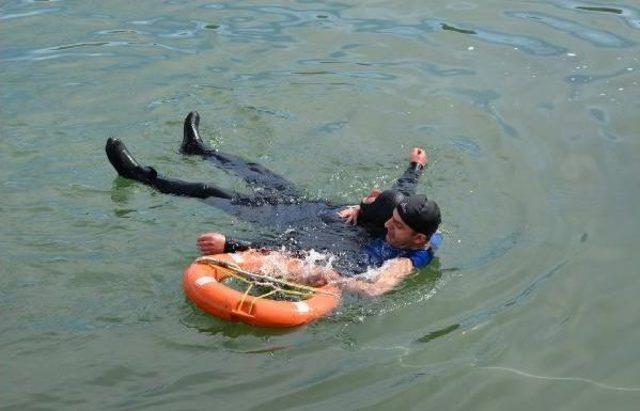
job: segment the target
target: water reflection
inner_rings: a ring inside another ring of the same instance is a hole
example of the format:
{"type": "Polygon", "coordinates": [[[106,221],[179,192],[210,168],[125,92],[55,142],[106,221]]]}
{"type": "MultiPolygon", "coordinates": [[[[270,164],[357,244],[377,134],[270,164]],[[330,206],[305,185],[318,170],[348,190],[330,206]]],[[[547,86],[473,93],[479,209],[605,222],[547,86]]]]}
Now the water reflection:
{"type": "Polygon", "coordinates": [[[489,90],[468,90],[456,89],[452,91],[468,100],[473,104],[491,115],[507,135],[514,138],[519,138],[519,134],[516,128],[508,123],[504,118],[497,110],[493,101],[497,100],[501,97],[495,91],[489,90]]]}
{"type": "MultiPolygon", "coordinates": [[[[638,200],[634,141],[640,16],[636,3],[549,0],[544,2],[406,2],[350,3],[233,1],[207,4],[188,2],[145,3],[7,2],[2,7],[2,138],[4,250],[0,297],[15,315],[4,318],[1,353],[11,360],[8,408],[48,407],[46,392],[99,409],[100,387],[109,386],[119,393],[119,407],[203,408],[207,398],[227,396],[230,407],[308,405],[306,395],[352,405],[408,409],[426,397],[434,409],[449,407],[453,398],[488,410],[504,398],[521,395],[504,376],[477,375],[467,369],[471,360],[492,364],[506,358],[520,358],[524,369],[558,367],[558,373],[588,364],[594,374],[634,375],[636,291],[633,279],[633,240],[638,200]],[[421,189],[443,200],[448,238],[438,264],[408,279],[399,290],[374,301],[348,296],[337,315],[305,328],[281,333],[217,321],[184,300],[180,284],[181,269],[194,253],[193,234],[207,229],[269,237],[196,201],[164,197],[114,178],[102,151],[105,137],[114,133],[151,151],[149,160],[176,174],[210,179],[210,170],[196,161],[180,162],[175,151],[175,125],[169,120],[196,107],[216,119],[215,133],[233,148],[287,170],[311,192],[346,200],[357,198],[364,186],[389,182],[402,147],[425,143],[433,159],[421,189]],[[464,388],[477,382],[491,387],[493,396],[464,388]],[[550,344],[527,348],[522,342],[533,336],[550,344]],[[271,368],[280,372],[277,382],[258,372],[271,368]],[[227,385],[210,385],[219,376],[233,378],[227,385]],[[571,252],[576,242],[583,254],[571,252]]],[[[564,401],[575,393],[554,391],[564,401]]]]}
{"type": "MultiPolygon", "coordinates": [[[[196,38],[207,41],[206,36],[213,31],[219,36],[242,42],[264,41],[273,45],[298,43],[300,40],[292,29],[299,30],[314,24],[327,30],[333,27],[360,33],[384,34],[407,38],[436,41],[435,34],[443,31],[472,36],[480,41],[495,45],[508,46],[529,54],[539,56],[549,56],[560,55],[566,52],[565,48],[532,36],[495,30],[484,27],[472,27],[468,24],[447,22],[432,18],[424,18],[413,24],[402,23],[394,20],[374,18],[342,17],[341,13],[348,7],[334,5],[332,11],[320,10],[301,10],[285,7],[247,6],[235,3],[204,5],[203,10],[216,10],[219,14],[217,21],[186,21],[164,17],[146,20],[130,21],[134,25],[144,25],[147,29],[145,33],[133,28],[125,28],[101,30],[94,35],[103,36],[125,34],[134,34],[147,37],[151,36],[179,41],[196,38]],[[275,21],[268,16],[276,16],[275,21]]],[[[537,21],[600,45],[611,47],[621,47],[630,46],[630,42],[614,34],[589,28],[575,22],[537,13],[510,13],[514,17],[537,21]]],[[[165,48],[172,51],[193,52],[195,50],[176,44],[165,44],[154,41],[146,44],[165,48]]],[[[120,42],[116,40],[105,42],[105,46],[113,45],[138,47],[146,43],[120,42]]],[[[6,19],[13,18],[19,15],[5,15],[0,17],[6,19]]],[[[95,42],[85,41],[76,44],[91,44],[95,42]]],[[[40,13],[45,11],[38,11],[25,14],[40,13]]],[[[27,55],[19,59],[29,59],[27,55]]],[[[208,47],[203,44],[198,47],[208,47]]]]}
{"type": "Polygon", "coordinates": [[[459,321],[459,327],[464,330],[469,330],[479,325],[488,321],[492,318],[499,314],[512,309],[523,304],[532,297],[536,290],[545,282],[558,273],[569,263],[565,260],[557,264],[550,269],[538,275],[529,282],[514,295],[495,305],[477,310],[475,312],[459,321]]]}
{"type": "Polygon", "coordinates": [[[611,16],[623,20],[626,24],[635,29],[640,29],[640,9],[618,3],[596,4],[588,2],[584,2],[569,0],[552,0],[549,2],[562,9],[575,11],[583,13],[594,13],[611,16]]]}
{"type": "Polygon", "coordinates": [[[577,22],[561,18],[540,13],[528,12],[507,12],[506,15],[517,18],[530,20],[541,23],[553,28],[564,32],[600,47],[615,47],[617,48],[628,47],[634,44],[634,43],[613,33],[586,26],[577,22]]]}
{"type": "Polygon", "coordinates": [[[564,79],[567,83],[580,85],[581,84],[587,84],[595,82],[604,81],[625,75],[630,75],[635,70],[628,68],[624,68],[608,74],[572,74],[568,76],[564,79]]]}
{"type": "Polygon", "coordinates": [[[43,14],[48,13],[54,13],[60,10],[59,8],[49,8],[27,12],[22,13],[6,14],[0,14],[0,21],[5,20],[19,19],[20,18],[29,17],[43,14]]]}
{"type": "Polygon", "coordinates": [[[416,342],[425,343],[429,342],[435,339],[440,337],[445,336],[460,328],[460,324],[453,324],[447,327],[434,331],[430,332],[424,336],[417,339],[416,342]]]}

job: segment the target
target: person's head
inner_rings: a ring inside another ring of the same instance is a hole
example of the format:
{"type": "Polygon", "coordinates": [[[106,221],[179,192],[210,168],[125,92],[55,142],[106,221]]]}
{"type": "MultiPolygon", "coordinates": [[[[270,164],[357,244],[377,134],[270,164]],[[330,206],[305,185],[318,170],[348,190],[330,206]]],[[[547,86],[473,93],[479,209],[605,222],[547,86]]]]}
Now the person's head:
{"type": "Polygon", "coordinates": [[[429,241],[431,237],[436,231],[441,221],[440,209],[434,201],[430,200],[424,195],[419,194],[410,196],[401,201],[394,209],[392,215],[384,225],[387,230],[386,241],[391,245],[398,248],[411,249],[416,249],[424,247],[429,241]]]}
{"type": "Polygon", "coordinates": [[[383,191],[377,190],[373,190],[368,196],[364,197],[360,205],[360,215],[358,219],[358,223],[368,228],[379,231],[380,236],[384,231],[384,224],[392,215],[393,211],[400,202],[404,199],[404,195],[398,191],[392,190],[387,190],[383,191]]]}

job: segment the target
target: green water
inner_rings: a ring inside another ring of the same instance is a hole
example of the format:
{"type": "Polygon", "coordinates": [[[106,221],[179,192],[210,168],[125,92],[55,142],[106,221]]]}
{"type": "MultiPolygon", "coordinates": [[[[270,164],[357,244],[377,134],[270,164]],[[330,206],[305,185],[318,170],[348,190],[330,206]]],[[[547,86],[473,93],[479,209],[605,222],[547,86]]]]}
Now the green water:
{"type": "Polygon", "coordinates": [[[639,294],[640,113],[640,5],[634,1],[598,3],[567,0],[531,1],[206,2],[202,1],[2,1],[0,12],[0,409],[63,409],[197,409],[636,410],[640,402],[640,305],[639,294]],[[182,270],[196,257],[195,238],[200,231],[217,230],[242,238],[264,229],[243,224],[200,201],[164,195],[116,176],[102,152],[107,136],[121,137],[137,157],[166,174],[243,189],[238,180],[196,158],[186,158],[177,152],[184,115],[195,108],[202,116],[201,131],[215,146],[260,162],[291,179],[309,195],[353,203],[372,187],[385,187],[401,172],[408,149],[419,144],[428,151],[432,162],[418,189],[436,199],[443,211],[446,240],[438,263],[412,277],[400,289],[373,302],[349,297],[332,318],[290,331],[263,330],[217,321],[187,303],[181,288],[182,270]]]}

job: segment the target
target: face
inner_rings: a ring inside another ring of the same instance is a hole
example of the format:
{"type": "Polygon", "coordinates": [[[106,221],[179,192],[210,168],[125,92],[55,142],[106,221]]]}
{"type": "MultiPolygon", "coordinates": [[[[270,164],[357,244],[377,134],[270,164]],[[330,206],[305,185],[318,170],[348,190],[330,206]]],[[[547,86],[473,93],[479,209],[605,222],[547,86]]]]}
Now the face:
{"type": "Polygon", "coordinates": [[[422,247],[426,244],[426,237],[424,234],[416,232],[403,221],[397,210],[394,210],[391,218],[385,222],[385,228],[387,229],[386,240],[392,246],[405,249],[414,249],[422,247]]]}
{"type": "Polygon", "coordinates": [[[377,189],[373,189],[370,194],[362,199],[362,203],[366,204],[370,204],[374,202],[379,195],[381,194],[381,190],[377,189]]]}

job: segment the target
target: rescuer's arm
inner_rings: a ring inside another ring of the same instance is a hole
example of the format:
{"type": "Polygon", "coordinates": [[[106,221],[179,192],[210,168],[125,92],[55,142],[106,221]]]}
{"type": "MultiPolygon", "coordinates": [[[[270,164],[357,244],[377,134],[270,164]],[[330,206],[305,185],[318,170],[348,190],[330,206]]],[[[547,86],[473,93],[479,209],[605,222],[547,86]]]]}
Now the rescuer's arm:
{"type": "MultiPolygon", "coordinates": [[[[398,178],[391,189],[398,191],[407,196],[415,193],[415,188],[424,168],[429,161],[424,150],[416,147],[411,150],[410,157],[410,163],[402,176],[398,178]]],[[[356,225],[360,214],[360,205],[351,205],[338,212],[338,216],[344,219],[347,224],[356,225]]],[[[382,190],[374,189],[368,197],[373,201],[382,190]]]]}
{"type": "Polygon", "coordinates": [[[378,270],[379,274],[374,282],[369,282],[354,278],[339,278],[336,282],[346,290],[370,297],[378,296],[392,290],[413,271],[413,262],[408,258],[401,257],[392,259],[385,262],[378,270]]]}
{"type": "Polygon", "coordinates": [[[230,253],[249,250],[248,249],[252,248],[252,243],[248,241],[227,239],[223,234],[215,232],[201,234],[198,238],[197,245],[202,255],[212,255],[224,253],[230,253]]]}
{"type": "Polygon", "coordinates": [[[410,164],[403,174],[395,183],[391,189],[399,191],[406,195],[411,195],[415,193],[415,188],[419,178],[422,174],[424,168],[428,164],[428,159],[424,150],[421,148],[414,147],[410,155],[410,164]]]}

